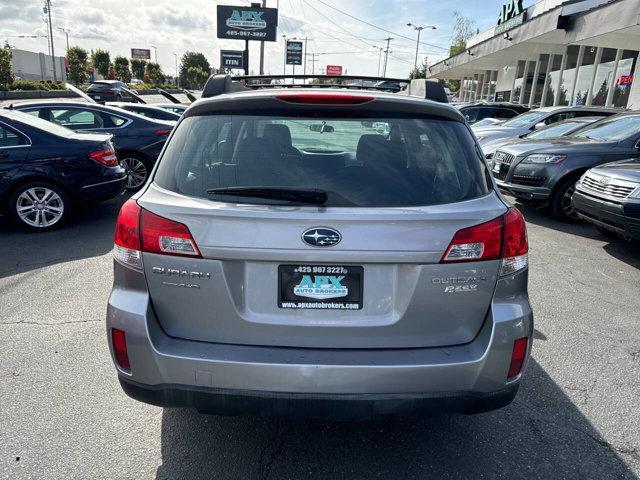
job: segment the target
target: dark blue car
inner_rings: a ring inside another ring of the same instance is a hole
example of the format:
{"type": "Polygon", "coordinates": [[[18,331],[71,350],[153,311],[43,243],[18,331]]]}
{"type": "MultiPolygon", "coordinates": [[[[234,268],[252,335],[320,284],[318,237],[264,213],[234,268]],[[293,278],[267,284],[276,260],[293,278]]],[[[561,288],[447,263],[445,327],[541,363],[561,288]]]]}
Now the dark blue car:
{"type": "Polygon", "coordinates": [[[0,208],[19,225],[29,230],[42,231],[59,226],[66,220],[73,205],[82,202],[95,202],[110,199],[120,194],[125,189],[126,171],[120,166],[109,135],[79,133],[21,112],[8,109],[0,109],[0,208]]]}
{"type": "Polygon", "coordinates": [[[60,102],[35,101],[15,104],[11,107],[78,132],[110,133],[113,137],[113,143],[120,162],[127,173],[127,190],[136,190],[144,185],[153,166],[176,122],[146,118],[119,108],[84,102],[60,102]]]}

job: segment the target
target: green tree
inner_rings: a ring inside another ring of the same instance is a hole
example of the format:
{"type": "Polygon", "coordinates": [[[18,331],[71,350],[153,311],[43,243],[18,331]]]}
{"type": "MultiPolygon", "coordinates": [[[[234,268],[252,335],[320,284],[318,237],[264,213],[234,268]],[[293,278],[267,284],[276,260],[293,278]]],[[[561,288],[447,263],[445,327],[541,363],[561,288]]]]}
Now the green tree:
{"type": "Polygon", "coordinates": [[[181,85],[187,85],[191,88],[195,87],[188,82],[188,70],[193,67],[198,68],[205,72],[208,77],[211,73],[211,66],[203,53],[187,51],[182,57],[179,72],[179,76],[181,85]]]}
{"type": "Polygon", "coordinates": [[[67,76],[70,82],[75,85],[78,86],[86,82],[88,78],[87,68],[88,60],[88,55],[87,51],[77,46],[68,49],[67,54],[68,65],[67,72],[67,76]]]}
{"type": "Polygon", "coordinates": [[[114,60],[114,67],[116,79],[121,81],[127,83],[131,82],[131,71],[129,65],[129,61],[127,58],[120,56],[116,56],[114,60]]]}
{"type": "Polygon", "coordinates": [[[0,49],[0,88],[7,88],[14,82],[15,78],[13,73],[12,64],[12,54],[10,48],[5,47],[0,49]]]}
{"type": "Polygon", "coordinates": [[[92,53],[91,59],[93,67],[95,68],[102,77],[107,78],[111,61],[110,58],[110,53],[107,51],[99,49],[92,53]]]}
{"type": "Polygon", "coordinates": [[[145,83],[150,83],[154,85],[159,85],[165,82],[165,77],[162,71],[161,67],[158,63],[152,62],[147,62],[146,66],[144,78],[145,78],[145,83]]]}
{"type": "Polygon", "coordinates": [[[453,34],[451,39],[450,56],[452,57],[464,52],[467,48],[467,41],[476,34],[477,30],[475,21],[466,17],[459,11],[455,11],[453,14],[454,20],[453,34]]]}
{"type": "Polygon", "coordinates": [[[145,72],[145,68],[147,63],[145,60],[141,59],[132,59],[131,62],[131,69],[134,77],[141,80],[144,76],[145,72]]]}
{"type": "Polygon", "coordinates": [[[187,82],[190,88],[194,88],[198,89],[202,87],[208,78],[209,76],[208,72],[198,67],[190,67],[187,71],[187,82]]]}

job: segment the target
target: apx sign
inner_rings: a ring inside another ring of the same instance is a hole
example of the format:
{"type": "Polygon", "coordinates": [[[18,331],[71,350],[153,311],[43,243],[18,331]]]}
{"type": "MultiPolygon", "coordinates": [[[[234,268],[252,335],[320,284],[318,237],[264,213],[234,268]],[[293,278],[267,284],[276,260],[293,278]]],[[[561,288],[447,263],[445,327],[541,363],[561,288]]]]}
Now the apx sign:
{"type": "Polygon", "coordinates": [[[496,35],[507,31],[520,25],[526,20],[526,10],[523,9],[522,0],[510,0],[502,6],[498,20],[498,24],[495,29],[495,33],[496,35]]]}
{"type": "Polygon", "coordinates": [[[229,6],[218,5],[217,10],[217,38],[224,39],[255,40],[266,41],[276,41],[277,31],[278,15],[276,9],[268,8],[229,6]]]}

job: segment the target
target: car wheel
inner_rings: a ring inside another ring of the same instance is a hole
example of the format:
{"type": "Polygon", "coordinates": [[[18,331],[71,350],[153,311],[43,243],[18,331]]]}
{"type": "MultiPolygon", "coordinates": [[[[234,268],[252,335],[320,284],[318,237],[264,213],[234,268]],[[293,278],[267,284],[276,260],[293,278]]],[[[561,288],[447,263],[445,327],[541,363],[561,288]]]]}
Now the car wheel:
{"type": "Polygon", "coordinates": [[[150,166],[146,160],[136,155],[130,154],[124,154],[122,159],[120,160],[120,164],[125,170],[127,176],[126,181],[126,189],[129,191],[135,191],[140,189],[146,182],[150,172],[150,166]]]}
{"type": "Polygon", "coordinates": [[[34,182],[19,187],[13,193],[10,199],[9,211],[15,222],[20,226],[28,230],[37,231],[46,231],[57,227],[64,223],[70,211],[70,202],[64,191],[57,186],[44,182],[34,182]]]}
{"type": "Polygon", "coordinates": [[[556,189],[551,200],[550,205],[551,211],[554,216],[560,220],[567,222],[576,222],[580,221],[573,204],[572,197],[575,190],[575,185],[581,175],[574,175],[564,179],[556,189]]]}

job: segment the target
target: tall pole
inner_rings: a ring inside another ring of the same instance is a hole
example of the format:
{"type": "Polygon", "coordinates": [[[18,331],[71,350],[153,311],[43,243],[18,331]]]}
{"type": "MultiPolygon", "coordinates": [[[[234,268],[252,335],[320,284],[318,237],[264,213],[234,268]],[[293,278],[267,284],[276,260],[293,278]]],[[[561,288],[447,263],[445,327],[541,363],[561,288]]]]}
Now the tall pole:
{"type": "MultiPolygon", "coordinates": [[[[265,42],[261,40],[260,45],[260,64],[259,71],[260,75],[264,75],[264,67],[265,47],[265,42]]],[[[266,8],[266,0],[262,0],[262,8],[266,8]]]]}
{"type": "Polygon", "coordinates": [[[154,49],[155,63],[158,63],[157,48],[157,46],[152,46],[154,45],[150,46],[154,49]]]}
{"type": "Polygon", "coordinates": [[[378,63],[377,76],[380,77],[380,71],[381,65],[382,53],[384,50],[384,48],[375,47],[379,52],[379,59],[378,63]]]}
{"type": "Polygon", "coordinates": [[[68,53],[69,47],[69,36],[70,30],[66,28],[58,27],[58,30],[63,31],[61,32],[65,33],[66,39],[66,43],[67,51],[68,53]]]}
{"type": "Polygon", "coordinates": [[[54,82],[57,82],[57,77],[55,56],[54,43],[52,23],[51,14],[51,0],[45,0],[45,9],[48,16],[49,38],[50,36],[51,51],[53,71],[53,76],[54,82]]]}
{"type": "Polygon", "coordinates": [[[178,88],[180,84],[178,66],[178,57],[177,53],[174,52],[175,61],[176,79],[176,85],[178,88]]]}
{"type": "Polygon", "coordinates": [[[386,77],[387,68],[388,60],[388,56],[390,52],[390,42],[394,39],[391,37],[389,37],[384,40],[388,43],[387,44],[385,52],[384,68],[383,71],[383,77],[386,77]]]}
{"type": "Polygon", "coordinates": [[[245,40],[245,65],[244,72],[245,70],[245,75],[249,75],[249,40],[245,40]]]}
{"type": "Polygon", "coordinates": [[[418,66],[418,60],[420,41],[421,32],[423,29],[423,27],[421,27],[416,30],[418,31],[417,40],[416,51],[414,68],[417,70],[418,66]]]}

